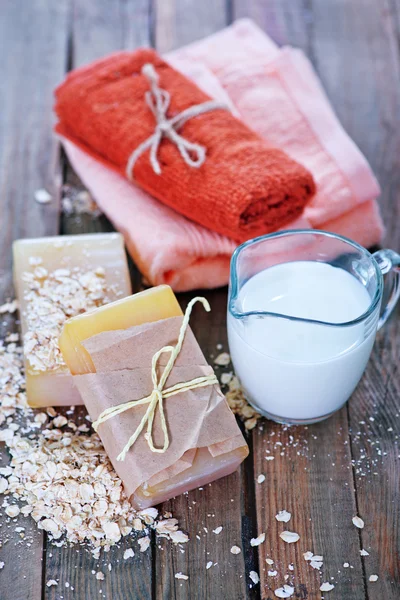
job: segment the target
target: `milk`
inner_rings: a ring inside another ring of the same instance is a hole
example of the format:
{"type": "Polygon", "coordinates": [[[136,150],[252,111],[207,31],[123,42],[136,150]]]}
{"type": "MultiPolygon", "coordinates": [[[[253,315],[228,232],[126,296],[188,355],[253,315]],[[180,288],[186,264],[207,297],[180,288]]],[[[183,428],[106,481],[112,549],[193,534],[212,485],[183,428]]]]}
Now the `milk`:
{"type": "Polygon", "coordinates": [[[310,261],[301,261],[280,264],[259,272],[244,284],[235,303],[237,312],[264,311],[313,321],[298,321],[275,316],[261,316],[251,315],[236,319],[228,310],[228,329],[230,352],[235,370],[250,402],[264,414],[276,420],[286,422],[312,422],[325,418],[342,406],[353,392],[366,366],[374,340],[376,328],[376,317],[371,324],[371,319],[351,326],[329,326],[354,320],[367,311],[372,301],[367,290],[353,275],[344,270],[325,263],[310,261]],[[315,323],[322,320],[325,324],[315,323]]]}

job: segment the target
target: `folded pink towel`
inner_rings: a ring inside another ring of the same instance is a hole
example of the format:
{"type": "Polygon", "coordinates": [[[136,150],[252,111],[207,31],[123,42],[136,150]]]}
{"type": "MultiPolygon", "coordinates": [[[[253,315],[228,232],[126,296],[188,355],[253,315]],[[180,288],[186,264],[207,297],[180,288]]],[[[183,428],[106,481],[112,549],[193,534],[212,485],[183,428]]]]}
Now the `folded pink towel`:
{"type": "Polygon", "coordinates": [[[380,192],[379,186],[365,158],[343,129],[332,109],[311,64],[303,52],[289,48],[279,49],[270,38],[250,20],[244,19],[210,37],[173,52],[167,58],[182,57],[202,62],[212,70],[238,110],[243,120],[270,143],[285,150],[287,154],[308,168],[317,183],[317,193],[305,209],[304,214],[314,227],[319,227],[364,202],[376,198],[380,192]]]}
{"type": "MultiPolygon", "coordinates": [[[[367,247],[379,243],[383,234],[383,226],[375,199],[379,192],[379,187],[365,159],[344,131],[336,118],[309,62],[301,51],[286,48],[281,50],[252,21],[244,20],[206,39],[169,54],[168,60],[196,82],[205,92],[219,100],[229,102],[233,111],[268,140],[308,167],[317,182],[318,192],[299,220],[289,228],[321,228],[347,236],[367,247]]],[[[152,285],[167,283],[177,291],[217,287],[228,283],[230,257],[235,246],[233,242],[186,219],[85,154],[69,142],[64,141],[65,148],[73,166],[106,215],[124,235],[128,249],[138,267],[152,285]]]]}

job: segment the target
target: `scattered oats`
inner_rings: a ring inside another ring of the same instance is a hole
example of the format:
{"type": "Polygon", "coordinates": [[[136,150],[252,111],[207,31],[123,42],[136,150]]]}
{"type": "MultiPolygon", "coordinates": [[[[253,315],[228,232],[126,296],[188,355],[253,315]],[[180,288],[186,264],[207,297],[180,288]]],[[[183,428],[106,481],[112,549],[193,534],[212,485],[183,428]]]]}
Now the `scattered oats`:
{"type": "Polygon", "coordinates": [[[0,442],[6,442],[10,441],[13,437],[14,435],[14,431],[11,429],[2,429],[4,430],[0,430],[0,442]]]}
{"type": "Polygon", "coordinates": [[[35,200],[40,204],[46,204],[51,202],[52,201],[52,197],[50,193],[45,189],[39,189],[35,191],[34,196],[35,200]]]}
{"type": "Polygon", "coordinates": [[[369,576],[369,581],[372,582],[376,582],[378,579],[378,575],[374,574],[373,574],[369,576]]]}
{"type": "Polygon", "coordinates": [[[54,421],[52,422],[55,427],[60,428],[66,425],[68,422],[67,418],[64,416],[58,416],[52,420],[54,421]]]}
{"type": "Polygon", "coordinates": [[[37,423],[41,425],[44,425],[48,420],[46,413],[42,412],[35,414],[34,421],[37,423]]]}
{"type": "Polygon", "coordinates": [[[8,482],[6,478],[0,477],[0,494],[4,493],[8,487],[8,482]]]}
{"type": "Polygon", "coordinates": [[[304,553],[303,552],[303,556],[306,561],[308,561],[312,559],[313,557],[313,553],[310,551],[308,551],[304,553]]]}
{"type": "Polygon", "coordinates": [[[5,342],[8,343],[14,343],[19,341],[19,334],[17,333],[11,333],[5,338],[5,342]]]}
{"type": "Polygon", "coordinates": [[[329,583],[330,582],[324,582],[320,587],[320,591],[327,592],[333,590],[335,586],[334,585],[329,583]]]}
{"type": "Polygon", "coordinates": [[[110,299],[107,295],[109,291],[104,278],[91,271],[84,272],[79,270],[70,271],[66,269],[58,269],[50,273],[42,266],[35,266],[32,272],[23,273],[22,278],[26,286],[24,294],[24,300],[26,304],[24,315],[27,321],[28,330],[24,336],[24,353],[32,370],[39,371],[53,370],[65,365],[58,343],[59,335],[66,320],[74,316],[107,303],[110,299]]]}
{"type": "Polygon", "coordinates": [[[241,549],[237,546],[235,545],[231,547],[230,552],[235,555],[239,554],[240,552],[241,554],[241,549]]]}
{"type": "Polygon", "coordinates": [[[227,373],[222,373],[220,377],[220,381],[222,385],[228,385],[231,380],[232,380],[233,374],[234,373],[231,372],[227,373]]]}
{"type": "Polygon", "coordinates": [[[149,507],[151,508],[144,509],[139,512],[140,517],[147,525],[151,525],[157,517],[158,515],[158,509],[157,509],[153,507],[149,507]]]}
{"type": "Polygon", "coordinates": [[[206,568],[207,570],[211,568],[213,564],[213,562],[212,561],[208,561],[206,565],[206,568]]]}
{"type": "Polygon", "coordinates": [[[287,523],[291,518],[291,513],[285,510],[281,510],[277,515],[275,515],[276,520],[280,522],[284,522],[287,523]]]}
{"type": "Polygon", "coordinates": [[[313,557],[309,563],[311,567],[315,569],[320,570],[324,562],[315,560],[315,557],[313,557]]]}
{"type": "Polygon", "coordinates": [[[289,570],[292,571],[294,570],[294,566],[293,564],[289,564],[288,567],[289,570]]]}
{"type": "Polygon", "coordinates": [[[5,512],[10,518],[14,518],[18,516],[20,512],[20,510],[18,506],[16,505],[11,505],[6,507],[5,512]]]}
{"type": "Polygon", "coordinates": [[[217,527],[217,528],[213,530],[213,533],[217,534],[217,535],[221,533],[223,529],[223,528],[224,527],[221,526],[217,527]]]}
{"type": "Polygon", "coordinates": [[[65,587],[67,588],[71,587],[70,586],[69,582],[65,582],[65,587]]]}
{"type": "Polygon", "coordinates": [[[218,366],[227,366],[230,364],[231,360],[230,356],[227,352],[223,352],[217,356],[214,360],[214,364],[216,364],[218,366]]]}
{"type": "Polygon", "coordinates": [[[105,579],[104,573],[100,571],[98,571],[95,576],[97,580],[100,580],[101,581],[105,579]]]}
{"type": "Polygon", "coordinates": [[[254,584],[258,584],[260,580],[258,573],[254,571],[250,571],[249,576],[252,581],[254,584]]]}
{"type": "Polygon", "coordinates": [[[227,401],[233,413],[239,416],[244,423],[245,429],[248,431],[252,430],[256,425],[258,420],[261,416],[256,412],[254,408],[247,403],[240,385],[239,381],[236,376],[232,376],[228,384],[228,391],[226,394],[227,401]]]}
{"type": "Polygon", "coordinates": [[[343,567],[346,568],[347,568],[351,565],[347,562],[345,562],[344,564],[343,562],[343,567]]]}
{"type": "Polygon", "coordinates": [[[279,598],[290,598],[294,593],[294,588],[286,584],[281,588],[279,588],[274,591],[275,596],[279,598]]]}
{"type": "Polygon", "coordinates": [[[129,557],[130,558],[134,557],[135,554],[132,548],[127,548],[129,549],[126,549],[123,555],[123,557],[126,561],[129,557]]]}
{"type": "Polygon", "coordinates": [[[261,533],[257,538],[252,538],[250,541],[251,546],[255,547],[260,545],[261,544],[265,541],[265,533],[261,533]]]}
{"type": "Polygon", "coordinates": [[[265,456],[265,460],[270,461],[274,460],[275,457],[273,456],[265,456]]]}
{"type": "Polygon", "coordinates": [[[268,576],[275,577],[277,576],[278,572],[275,570],[268,570],[268,576]]]}
{"type": "Polygon", "coordinates": [[[101,215],[101,211],[87,190],[80,190],[69,185],[64,185],[62,189],[63,194],[61,202],[63,214],[79,217],[80,215],[87,214],[95,218],[99,217],[101,215]]]}
{"type": "Polygon", "coordinates": [[[175,574],[175,578],[181,580],[188,580],[188,576],[180,572],[179,572],[175,574]]]}
{"type": "Polygon", "coordinates": [[[297,542],[300,538],[299,534],[294,532],[286,531],[284,531],[279,534],[281,538],[281,539],[287,543],[293,543],[297,542]]]}
{"type": "Polygon", "coordinates": [[[0,314],[10,313],[11,314],[15,312],[18,308],[18,304],[17,300],[12,300],[12,301],[4,303],[4,304],[0,306],[0,314]]]}
{"type": "Polygon", "coordinates": [[[365,549],[361,549],[360,551],[360,555],[363,556],[369,556],[369,554],[365,549]]]}
{"type": "Polygon", "coordinates": [[[145,552],[148,548],[150,544],[150,537],[148,536],[147,536],[140,538],[138,541],[138,543],[140,547],[140,552],[145,552]]]}
{"type": "Polygon", "coordinates": [[[169,537],[173,543],[177,544],[186,543],[190,540],[189,539],[188,535],[183,532],[179,530],[178,531],[174,531],[170,532],[169,537]]]}
{"type": "Polygon", "coordinates": [[[359,516],[355,516],[352,518],[352,522],[356,527],[361,529],[364,528],[364,522],[359,516]]]}
{"type": "Polygon", "coordinates": [[[265,480],[265,476],[264,474],[260,474],[257,478],[257,482],[260,484],[264,482],[265,480]]]}
{"type": "Polygon", "coordinates": [[[5,563],[4,562],[0,562],[0,570],[4,568],[5,563]]]}
{"type": "Polygon", "coordinates": [[[274,561],[272,559],[268,558],[265,559],[267,564],[272,565],[274,564],[274,561]]]}
{"type": "Polygon", "coordinates": [[[47,587],[56,586],[58,585],[58,582],[56,580],[52,579],[51,579],[47,581],[46,585],[47,587]]]}

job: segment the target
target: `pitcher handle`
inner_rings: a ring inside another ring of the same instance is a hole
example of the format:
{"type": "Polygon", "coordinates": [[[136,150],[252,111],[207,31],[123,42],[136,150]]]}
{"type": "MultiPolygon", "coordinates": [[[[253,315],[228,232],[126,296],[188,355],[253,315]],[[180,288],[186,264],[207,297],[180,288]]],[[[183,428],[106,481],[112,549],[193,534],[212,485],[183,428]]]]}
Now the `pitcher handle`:
{"type": "Polygon", "coordinates": [[[374,253],[373,257],[377,263],[383,275],[393,271],[394,273],[393,283],[390,292],[389,297],[386,304],[383,308],[378,323],[378,330],[385,324],[395,307],[400,295],[400,255],[389,249],[383,249],[374,253]]]}

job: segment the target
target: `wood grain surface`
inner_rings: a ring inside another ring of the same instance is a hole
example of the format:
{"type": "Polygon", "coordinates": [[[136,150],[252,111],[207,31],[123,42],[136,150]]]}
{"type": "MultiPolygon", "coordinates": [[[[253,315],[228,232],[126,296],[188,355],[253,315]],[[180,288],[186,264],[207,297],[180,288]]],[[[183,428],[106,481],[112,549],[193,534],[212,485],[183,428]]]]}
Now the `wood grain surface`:
{"type": "MultiPolygon", "coordinates": [[[[400,378],[398,368],[400,352],[400,308],[379,335],[366,374],[348,406],[326,422],[307,428],[286,428],[264,420],[248,439],[252,453],[238,473],[164,504],[161,510],[171,510],[192,539],[182,550],[162,540],[154,541],[146,554],[137,553],[131,561],[123,561],[123,552],[132,542],[127,540],[97,561],[82,547],[58,548],[48,542],[27,518],[23,523],[32,539],[30,550],[13,539],[0,549],[0,560],[6,564],[0,574],[0,600],[91,600],[95,598],[114,600],[246,600],[276,598],[273,591],[285,583],[294,584],[294,597],[303,600],[398,600],[400,594],[400,378]],[[307,550],[324,557],[323,575],[311,568],[302,556],[307,550]],[[297,544],[287,545],[278,535],[285,528],[300,533],[297,544]],[[274,516],[283,508],[293,513],[289,524],[279,523],[274,516]],[[252,548],[249,540],[264,531],[267,541],[257,548],[252,548]],[[350,520],[357,513],[365,519],[365,529],[357,530],[350,520]],[[319,590],[322,581],[334,581],[335,589],[325,594],[319,590]],[[253,585],[249,575],[252,570],[260,574],[260,585],[253,585]],[[60,579],[58,588],[45,586],[48,579],[60,579]],[[99,583],[92,573],[102,570],[107,576],[99,583]],[[190,576],[188,581],[177,580],[174,575],[180,571],[190,576]],[[229,553],[233,544],[243,548],[239,556],[229,553]],[[267,477],[262,484],[255,481],[260,473],[267,477]],[[371,573],[380,576],[376,582],[369,582],[371,573]],[[224,528],[219,535],[212,533],[220,524],[224,528]],[[359,550],[366,549],[370,555],[362,557],[359,550]],[[206,571],[206,562],[213,561],[213,567],[206,571]]],[[[219,30],[237,17],[252,17],[276,42],[301,47],[313,62],[340,120],[372,165],[382,187],[381,204],[387,227],[385,245],[400,250],[400,0],[206,0],[86,0],[82,2],[67,0],[6,0],[0,3],[0,46],[4,60],[0,61],[0,303],[12,295],[11,242],[19,237],[112,230],[105,217],[60,215],[59,202],[61,183],[82,186],[62,156],[52,130],[52,91],[66,71],[116,50],[152,44],[162,53],[219,30]],[[55,200],[45,207],[33,201],[36,189],[47,188],[55,200]]],[[[210,316],[195,310],[192,327],[206,355],[212,361],[219,344],[226,350],[226,289],[206,293],[212,307],[210,316]]],[[[133,289],[139,289],[142,279],[132,264],[133,289]]],[[[5,319],[0,330],[1,335],[14,326],[12,321],[5,319]]],[[[178,296],[183,308],[192,294],[178,296]]]]}

